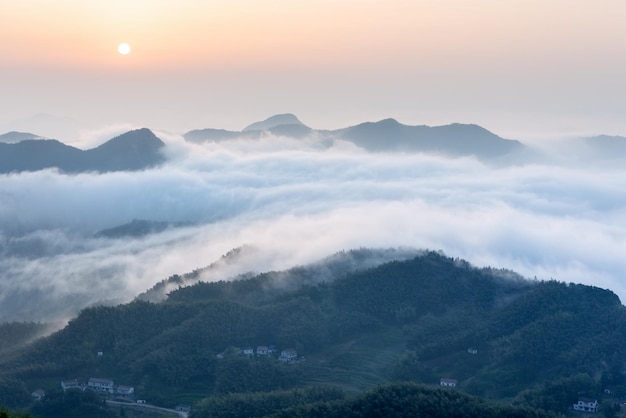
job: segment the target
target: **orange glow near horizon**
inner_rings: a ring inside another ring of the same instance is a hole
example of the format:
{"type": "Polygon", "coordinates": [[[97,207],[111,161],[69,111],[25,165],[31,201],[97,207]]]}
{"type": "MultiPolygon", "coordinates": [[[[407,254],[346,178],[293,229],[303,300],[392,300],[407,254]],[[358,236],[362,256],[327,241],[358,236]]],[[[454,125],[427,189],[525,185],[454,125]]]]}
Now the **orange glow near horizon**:
{"type": "Polygon", "coordinates": [[[62,111],[58,97],[67,97],[62,103],[69,115],[88,113],[84,102],[115,103],[115,98],[126,93],[137,103],[124,109],[135,114],[141,109],[146,112],[145,120],[153,117],[143,102],[144,96],[156,100],[157,92],[200,110],[176,118],[218,117],[222,120],[241,113],[242,103],[260,117],[274,107],[277,112],[296,111],[295,107],[327,113],[330,120],[353,108],[353,121],[405,115],[421,124],[426,114],[438,122],[465,120],[479,122],[470,111],[478,115],[506,115],[492,118],[515,120],[521,111],[554,122],[553,112],[564,112],[558,130],[578,126],[581,115],[592,114],[623,126],[626,61],[626,26],[622,22],[626,9],[624,0],[507,0],[212,0],[203,2],[196,0],[58,0],[0,0],[0,49],[2,90],[16,99],[4,108],[5,118],[17,118],[34,108],[62,111]],[[132,46],[132,53],[122,57],[116,49],[123,41],[132,46]],[[336,108],[329,110],[330,100],[336,108]]]}
{"type": "Polygon", "coordinates": [[[506,3],[482,0],[469,3],[465,1],[391,0],[298,1],[278,0],[270,2],[246,0],[214,1],[201,4],[191,1],[136,0],[131,3],[119,1],[99,2],[95,0],[50,2],[35,0],[24,0],[4,5],[1,54],[15,65],[42,65],[47,67],[97,69],[233,69],[254,66],[259,69],[292,68],[356,67],[365,65],[383,67],[399,63],[413,67],[437,64],[445,66],[460,58],[469,61],[504,57],[541,58],[558,57],[560,51],[581,49],[602,33],[581,31],[581,21],[592,19],[605,33],[619,24],[618,13],[598,16],[583,13],[564,0],[556,0],[548,5],[534,1],[516,0],[506,3]],[[133,57],[122,64],[115,49],[121,41],[133,45],[133,57]]]}

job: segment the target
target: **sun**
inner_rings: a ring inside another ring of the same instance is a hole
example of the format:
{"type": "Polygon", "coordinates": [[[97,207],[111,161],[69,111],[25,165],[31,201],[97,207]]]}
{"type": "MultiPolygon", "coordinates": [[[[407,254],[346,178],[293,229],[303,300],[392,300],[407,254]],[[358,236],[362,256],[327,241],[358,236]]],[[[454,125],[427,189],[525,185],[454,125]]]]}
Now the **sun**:
{"type": "Polygon", "coordinates": [[[126,55],[130,53],[131,49],[130,45],[126,43],[120,43],[118,47],[118,52],[122,55],[126,55]]]}

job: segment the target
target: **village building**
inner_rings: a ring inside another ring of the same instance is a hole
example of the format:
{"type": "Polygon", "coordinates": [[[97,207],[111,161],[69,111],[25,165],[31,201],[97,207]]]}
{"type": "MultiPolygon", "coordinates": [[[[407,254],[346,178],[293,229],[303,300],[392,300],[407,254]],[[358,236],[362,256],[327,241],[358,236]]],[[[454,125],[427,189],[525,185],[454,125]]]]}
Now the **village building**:
{"type": "Polygon", "coordinates": [[[82,389],[77,379],[75,379],[71,380],[61,381],[61,386],[63,391],[65,391],[71,389],[82,389]]]}
{"type": "Polygon", "coordinates": [[[31,398],[32,396],[33,400],[39,401],[43,399],[45,396],[45,390],[41,389],[37,389],[31,393],[31,398]]]}
{"type": "Polygon", "coordinates": [[[294,349],[284,349],[286,350],[282,350],[279,359],[281,361],[288,362],[292,362],[297,360],[298,354],[296,350],[294,349]]]}
{"type": "Polygon", "coordinates": [[[573,404],[573,408],[575,411],[590,412],[594,413],[598,412],[599,407],[599,403],[596,399],[584,398],[579,398],[577,403],[573,404]]]}
{"type": "Polygon", "coordinates": [[[250,357],[254,355],[254,351],[252,347],[247,347],[243,349],[243,354],[250,357]]]}
{"type": "Polygon", "coordinates": [[[130,386],[123,385],[119,385],[116,389],[116,394],[125,397],[129,397],[133,395],[134,395],[134,387],[130,386]]]}
{"type": "Polygon", "coordinates": [[[98,392],[102,392],[113,393],[114,391],[114,383],[112,380],[103,378],[93,378],[93,377],[89,379],[87,386],[88,388],[98,392]]]}
{"type": "Polygon", "coordinates": [[[190,405],[180,404],[182,405],[178,405],[175,407],[175,411],[184,412],[188,413],[191,411],[191,407],[190,405]]]}
{"type": "Polygon", "coordinates": [[[456,387],[458,382],[456,379],[446,378],[441,378],[440,381],[440,386],[447,387],[456,387]]]}
{"type": "Polygon", "coordinates": [[[257,357],[258,356],[266,356],[270,354],[269,349],[267,346],[258,346],[256,350],[257,357]]]}

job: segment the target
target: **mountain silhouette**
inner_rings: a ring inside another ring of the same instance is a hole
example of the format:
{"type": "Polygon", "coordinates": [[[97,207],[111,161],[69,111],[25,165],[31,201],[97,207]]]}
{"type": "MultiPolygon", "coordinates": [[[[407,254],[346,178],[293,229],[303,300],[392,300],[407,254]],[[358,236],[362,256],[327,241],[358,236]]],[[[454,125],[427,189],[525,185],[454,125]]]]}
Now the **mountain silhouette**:
{"type": "Polygon", "coordinates": [[[383,151],[424,152],[438,153],[455,156],[474,155],[481,157],[495,157],[521,150],[524,146],[519,141],[504,139],[477,125],[469,124],[454,124],[432,127],[424,125],[414,126],[404,125],[393,119],[385,119],[378,122],[367,122],[351,127],[342,129],[334,132],[339,137],[369,151],[379,152],[383,151]]]}
{"type": "Polygon", "coordinates": [[[285,114],[280,114],[272,116],[262,121],[256,122],[246,127],[243,131],[261,131],[270,130],[273,128],[283,125],[296,125],[305,126],[295,115],[289,113],[285,114]]]}
{"type": "Polygon", "coordinates": [[[112,171],[129,171],[140,170],[161,164],[166,158],[159,152],[165,144],[148,129],[144,128],[127,132],[110,140],[96,148],[84,151],[74,147],[66,145],[56,140],[24,140],[17,143],[0,143],[0,173],[27,171],[35,171],[50,168],[56,168],[67,173],[73,173],[89,171],[103,172],[112,171]]]}
{"type": "Polygon", "coordinates": [[[127,132],[108,141],[96,148],[84,152],[87,154],[87,161],[90,166],[95,167],[96,171],[129,171],[140,170],[161,164],[166,159],[159,151],[166,144],[147,128],[143,128],[127,132]]]}
{"type": "Polygon", "coordinates": [[[133,219],[131,222],[114,227],[105,229],[98,232],[94,235],[97,238],[113,238],[136,237],[141,237],[152,234],[161,232],[173,225],[171,223],[162,221],[154,221],[138,219],[133,219]]]}
{"type": "Polygon", "coordinates": [[[16,143],[25,140],[31,140],[44,139],[43,137],[31,133],[11,131],[4,134],[0,135],[0,143],[16,143]]]}
{"type": "Polygon", "coordinates": [[[186,141],[195,143],[212,142],[219,142],[224,140],[228,140],[240,138],[257,138],[261,135],[259,131],[250,131],[246,132],[207,128],[207,129],[192,130],[184,134],[183,136],[186,141]]]}
{"type": "Polygon", "coordinates": [[[626,137],[620,136],[599,135],[592,137],[584,138],[583,143],[585,146],[585,152],[588,157],[591,156],[613,159],[622,159],[626,158],[626,137]]]}
{"type": "Polygon", "coordinates": [[[485,159],[491,159],[520,153],[527,148],[519,141],[505,139],[477,125],[471,124],[454,124],[432,127],[424,125],[413,126],[401,124],[395,119],[386,119],[376,122],[367,122],[337,130],[316,130],[304,125],[294,114],[280,114],[249,125],[241,132],[216,129],[193,130],[183,135],[187,141],[198,143],[209,141],[215,142],[232,139],[251,138],[259,138],[265,131],[277,136],[284,136],[298,139],[313,135],[330,146],[334,140],[348,141],[370,152],[423,152],[454,156],[474,156],[485,159]]]}

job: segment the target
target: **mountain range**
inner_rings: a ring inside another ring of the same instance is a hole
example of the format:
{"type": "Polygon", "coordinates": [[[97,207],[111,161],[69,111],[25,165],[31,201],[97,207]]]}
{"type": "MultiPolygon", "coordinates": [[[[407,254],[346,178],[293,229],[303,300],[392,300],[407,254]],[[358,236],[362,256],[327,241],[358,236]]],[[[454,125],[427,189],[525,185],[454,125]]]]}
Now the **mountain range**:
{"type": "Polygon", "coordinates": [[[296,138],[301,138],[312,135],[321,141],[330,144],[336,140],[348,141],[368,151],[375,152],[419,152],[434,153],[452,156],[474,156],[488,159],[511,154],[522,151],[526,146],[516,140],[504,139],[479,126],[470,124],[456,124],[432,127],[424,125],[418,126],[403,125],[394,119],[386,119],[376,122],[367,122],[337,130],[316,130],[304,125],[294,114],[280,114],[248,126],[242,131],[231,131],[212,129],[193,130],[184,134],[185,139],[191,142],[220,141],[238,138],[259,138],[266,132],[274,135],[296,138]]]}
{"type": "MultiPolygon", "coordinates": [[[[29,138],[13,143],[0,142],[0,173],[41,170],[51,168],[56,168],[63,172],[72,173],[91,171],[100,172],[140,170],[158,165],[165,161],[165,157],[160,152],[165,144],[148,129],[144,128],[130,131],[116,137],[93,149],[83,150],[64,144],[58,140],[29,138]]],[[[2,137],[13,139],[27,136],[32,134],[8,133],[2,137]]]]}
{"type": "MultiPolygon", "coordinates": [[[[192,130],[183,134],[184,140],[197,144],[235,140],[256,140],[269,135],[298,139],[311,138],[323,147],[330,147],[338,141],[348,142],[368,152],[405,153],[426,153],[454,157],[472,156],[487,162],[513,162],[526,161],[537,154],[526,145],[517,140],[503,138],[478,125],[455,123],[441,126],[407,125],[390,118],[375,122],[366,122],[337,130],[324,130],[314,129],[301,122],[295,115],[287,113],[272,116],[264,120],[250,124],[240,131],[210,128],[192,130]]],[[[56,139],[47,139],[32,133],[13,131],[0,135],[0,173],[41,170],[48,168],[58,168],[61,172],[74,173],[88,171],[104,172],[141,170],[164,163],[165,158],[161,151],[166,144],[147,128],[130,131],[110,140],[96,148],[85,150],[66,145],[56,139]]],[[[572,140],[561,154],[567,157],[606,160],[616,160],[626,156],[626,137],[601,135],[572,140]]]]}

